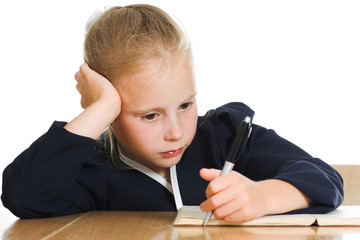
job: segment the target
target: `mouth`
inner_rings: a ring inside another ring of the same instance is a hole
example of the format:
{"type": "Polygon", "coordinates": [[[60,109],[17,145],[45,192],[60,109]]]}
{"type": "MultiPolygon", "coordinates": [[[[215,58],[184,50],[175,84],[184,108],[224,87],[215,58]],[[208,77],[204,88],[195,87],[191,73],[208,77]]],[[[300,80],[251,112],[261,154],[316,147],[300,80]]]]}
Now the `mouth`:
{"type": "Polygon", "coordinates": [[[185,147],[181,147],[181,148],[175,150],[171,150],[166,152],[163,152],[160,154],[166,157],[174,157],[182,153],[184,148],[185,147]]]}

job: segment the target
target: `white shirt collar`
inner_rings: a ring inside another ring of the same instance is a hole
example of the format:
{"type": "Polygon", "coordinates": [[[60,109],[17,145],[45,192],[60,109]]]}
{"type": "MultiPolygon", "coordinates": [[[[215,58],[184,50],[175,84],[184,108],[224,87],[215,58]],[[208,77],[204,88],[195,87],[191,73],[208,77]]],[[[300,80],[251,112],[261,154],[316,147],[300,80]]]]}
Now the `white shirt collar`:
{"type": "Polygon", "coordinates": [[[153,170],[147,167],[142,164],[130,159],[130,158],[126,157],[121,151],[120,147],[118,145],[119,156],[121,161],[134,169],[135,169],[139,171],[153,179],[162,185],[169,191],[174,195],[175,202],[177,210],[179,210],[183,206],[180,192],[178,184],[176,169],[176,165],[171,166],[170,169],[170,173],[171,183],[170,183],[163,177],[159,174],[153,170]]]}

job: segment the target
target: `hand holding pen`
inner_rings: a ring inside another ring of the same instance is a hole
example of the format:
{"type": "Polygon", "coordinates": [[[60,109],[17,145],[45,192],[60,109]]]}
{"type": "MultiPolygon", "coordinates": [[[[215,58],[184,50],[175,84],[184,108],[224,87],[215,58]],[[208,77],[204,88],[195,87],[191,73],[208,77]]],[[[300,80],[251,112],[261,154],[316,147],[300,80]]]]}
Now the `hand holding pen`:
{"type": "MultiPolygon", "coordinates": [[[[232,145],[228,154],[224,165],[220,176],[223,176],[231,172],[236,162],[240,157],[244,149],[249,136],[251,132],[251,118],[247,116],[246,116],[242,122],[241,122],[234,139],[232,145]]],[[[207,224],[212,215],[212,211],[211,211],[206,214],[203,225],[204,226],[207,224]]]]}

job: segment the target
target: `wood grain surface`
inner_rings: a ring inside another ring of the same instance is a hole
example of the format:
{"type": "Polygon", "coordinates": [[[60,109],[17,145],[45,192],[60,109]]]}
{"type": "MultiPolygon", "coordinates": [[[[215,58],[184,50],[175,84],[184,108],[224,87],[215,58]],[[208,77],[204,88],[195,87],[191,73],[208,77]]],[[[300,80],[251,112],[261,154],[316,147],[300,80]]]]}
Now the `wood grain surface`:
{"type": "Polygon", "coordinates": [[[250,240],[257,240],[261,239],[272,240],[308,240],[312,239],[333,240],[337,240],[360,239],[360,227],[223,227],[217,227],[211,226],[204,228],[199,226],[195,227],[174,227],[173,223],[176,216],[176,212],[135,212],[95,211],[92,212],[61,217],[44,219],[18,220],[5,232],[3,239],[49,239],[53,240],[60,239],[126,239],[136,240],[139,239],[174,240],[181,239],[192,240],[207,239],[218,240],[231,240],[235,239],[250,240]]]}

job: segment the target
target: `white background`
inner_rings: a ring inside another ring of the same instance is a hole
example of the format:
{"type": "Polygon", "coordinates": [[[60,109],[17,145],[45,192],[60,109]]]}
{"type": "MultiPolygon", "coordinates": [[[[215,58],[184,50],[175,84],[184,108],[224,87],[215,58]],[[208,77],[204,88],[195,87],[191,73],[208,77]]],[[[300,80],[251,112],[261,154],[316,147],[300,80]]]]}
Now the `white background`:
{"type": "MultiPolygon", "coordinates": [[[[179,1],[142,1],[159,6],[180,20],[192,41],[198,92],[199,114],[204,114],[208,109],[217,107],[230,101],[242,101],[256,111],[254,122],[268,128],[274,129],[282,136],[295,143],[315,157],[319,157],[331,164],[360,164],[358,152],[360,131],[359,88],[360,70],[360,1],[334,0],[309,0],[293,1],[289,0],[235,1],[201,1],[185,0],[179,1]]],[[[85,23],[94,10],[105,5],[126,5],[135,1],[110,1],[68,0],[58,1],[2,1],[0,19],[0,66],[1,148],[0,171],[37,138],[47,130],[54,120],[69,121],[81,112],[80,97],[75,88],[74,75],[82,61],[82,48],[85,23]]]]}

